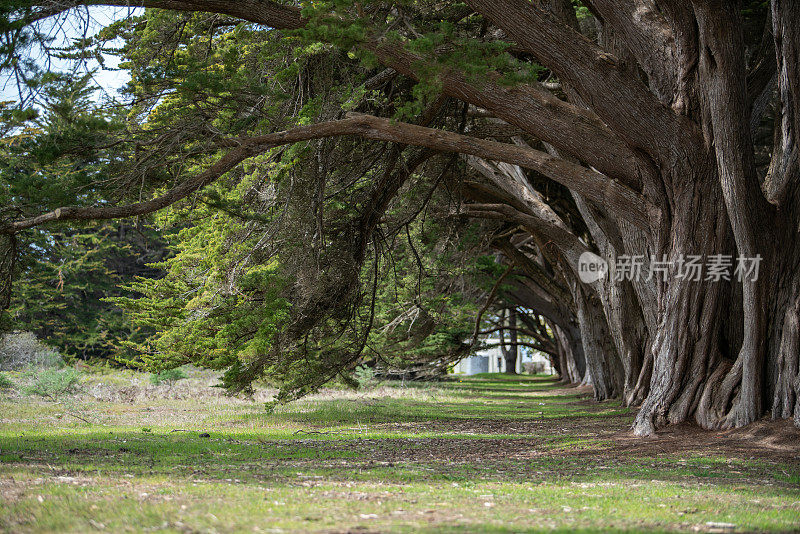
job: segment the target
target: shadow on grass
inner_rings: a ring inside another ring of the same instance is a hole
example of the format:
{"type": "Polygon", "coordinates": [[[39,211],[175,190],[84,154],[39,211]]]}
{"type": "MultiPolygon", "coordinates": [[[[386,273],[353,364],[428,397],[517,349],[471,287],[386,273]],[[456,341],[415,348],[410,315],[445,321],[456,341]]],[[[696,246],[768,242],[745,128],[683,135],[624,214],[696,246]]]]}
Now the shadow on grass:
{"type": "MultiPolygon", "coordinates": [[[[255,435],[215,433],[210,438],[201,438],[195,433],[156,434],[143,432],[91,432],[83,435],[48,436],[43,434],[0,438],[0,470],[13,472],[16,468],[32,468],[52,472],[53,467],[65,473],[119,478],[124,475],[159,475],[188,479],[198,476],[220,480],[236,479],[278,482],[297,478],[297,471],[329,480],[400,484],[410,482],[453,482],[500,481],[522,483],[553,481],[590,482],[622,480],[693,480],[734,485],[753,478],[773,484],[795,486],[800,480],[800,471],[796,466],[723,458],[684,459],[678,455],[655,459],[637,454],[610,457],[605,454],[610,442],[571,435],[559,435],[498,439],[440,438],[367,438],[327,436],[323,439],[302,439],[265,440],[255,435]]],[[[800,499],[800,489],[795,488],[787,493],[800,499]]]]}
{"type": "Polygon", "coordinates": [[[421,400],[405,397],[385,397],[358,399],[302,400],[277,408],[273,414],[248,414],[245,418],[258,419],[266,423],[284,421],[314,425],[331,425],[369,423],[398,423],[481,419],[504,420],[536,420],[552,418],[577,418],[628,415],[632,412],[617,401],[598,403],[576,403],[587,396],[579,394],[548,394],[548,392],[563,388],[551,377],[492,374],[485,374],[435,384],[435,389],[428,384],[412,383],[406,387],[411,390],[424,392],[427,396],[421,400]]]}
{"type": "MultiPolygon", "coordinates": [[[[611,439],[630,424],[631,413],[616,403],[585,402],[546,378],[489,375],[435,385],[412,385],[400,392],[389,389],[351,399],[321,397],[289,405],[272,414],[212,414],[200,420],[211,436],[201,438],[198,431],[169,433],[169,427],[138,429],[62,423],[45,417],[26,430],[0,427],[0,489],[8,503],[0,512],[0,531],[55,531],[124,530],[132,525],[167,531],[243,531],[274,527],[294,532],[533,532],[558,529],[571,532],[636,529],[661,530],[686,529],[713,520],[732,521],[746,531],[787,530],[795,523],[800,477],[796,463],[749,459],[750,448],[733,458],[706,449],[695,451],[691,442],[661,454],[649,445],[611,443],[611,439]]],[[[141,417],[146,407],[125,406],[141,417]]]]}

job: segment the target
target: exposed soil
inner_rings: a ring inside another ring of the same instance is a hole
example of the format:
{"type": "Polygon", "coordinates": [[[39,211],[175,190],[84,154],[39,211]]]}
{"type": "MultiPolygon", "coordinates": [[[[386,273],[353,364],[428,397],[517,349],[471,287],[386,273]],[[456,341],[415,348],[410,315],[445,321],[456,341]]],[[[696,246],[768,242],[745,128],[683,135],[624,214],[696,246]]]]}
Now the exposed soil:
{"type": "MultiPolygon", "coordinates": [[[[725,431],[709,431],[692,424],[671,425],[650,438],[635,437],[630,430],[632,415],[605,415],[601,417],[577,417],[518,419],[458,419],[373,425],[373,429],[404,432],[428,432],[455,435],[451,438],[360,439],[341,441],[321,441],[301,438],[292,442],[313,447],[354,452],[369,460],[353,459],[353,464],[389,466],[400,464],[435,464],[516,465],[525,471],[525,460],[554,459],[561,463],[560,468],[571,470],[600,465],[640,464],[654,458],[664,462],[659,467],[684,466],[686,461],[699,456],[742,461],[755,460],[765,464],[779,463],[800,469],[800,430],[787,420],[775,421],[764,419],[745,428],[725,431]],[[482,437],[491,434],[520,436],[504,439],[482,437]],[[476,438],[464,438],[464,434],[476,434],[476,438]]],[[[600,411],[608,408],[601,403],[578,401],[591,411],[593,407],[600,411]]],[[[268,446],[286,446],[279,442],[264,442],[268,446]]],[[[747,475],[758,476],[758,469],[752,468],[747,475]]],[[[566,394],[576,394],[576,390],[562,390],[566,394]]],[[[309,435],[326,433],[323,431],[311,431],[309,435]]]]}
{"type": "MultiPolygon", "coordinates": [[[[578,434],[564,432],[564,445],[556,438],[525,437],[504,439],[482,438],[442,438],[360,439],[332,442],[312,440],[293,440],[294,444],[326,448],[340,446],[348,451],[367,453],[373,458],[384,462],[403,461],[454,461],[468,463],[479,461],[530,459],[555,454],[559,457],[589,456],[596,459],[619,459],[635,457],[654,457],[679,456],[689,458],[695,453],[747,460],[755,459],[800,465],[800,435],[797,430],[780,422],[764,421],[755,424],[773,434],[760,439],[751,437],[753,430],[742,431],[710,432],[691,425],[681,425],[664,432],[654,438],[643,439],[631,436],[628,430],[609,432],[606,424],[591,427],[583,426],[578,434]]],[[[529,429],[534,436],[543,432],[556,433],[564,428],[546,428],[541,422],[516,422],[510,427],[508,421],[497,421],[496,432],[502,434],[523,433],[529,429]]],[[[491,433],[491,421],[483,421],[479,428],[469,427],[474,433],[491,433]]],[[[463,434],[465,425],[460,421],[447,430],[463,434]]],[[[281,442],[264,442],[268,446],[281,446],[281,442]]],[[[440,422],[436,429],[446,426],[440,422]]],[[[592,418],[583,423],[593,423],[592,418]]]]}
{"type": "MultiPolygon", "coordinates": [[[[548,440],[536,436],[599,440],[603,441],[603,446],[593,445],[588,454],[608,458],[631,456],[654,457],[668,455],[689,455],[700,452],[738,459],[756,459],[800,464],[800,430],[789,420],[770,420],[765,418],[744,428],[721,431],[705,430],[694,424],[688,423],[668,426],[658,432],[656,436],[645,438],[634,436],[630,430],[631,416],[611,415],[600,417],[573,417],[514,420],[500,419],[460,419],[405,423],[388,423],[380,426],[385,429],[428,431],[440,433],[520,435],[520,439],[512,439],[517,447],[492,445],[485,447],[479,443],[499,441],[490,439],[458,440],[440,439],[432,440],[430,450],[426,451],[428,458],[451,459],[453,451],[448,446],[448,442],[459,441],[459,451],[469,454],[469,450],[482,451],[482,458],[529,458],[543,454],[540,445],[548,440]],[[475,442],[470,446],[463,442],[475,442]]],[[[559,447],[559,454],[579,455],[586,447],[559,447]]],[[[599,411],[605,408],[603,404],[588,400],[577,401],[590,410],[594,407],[599,411]]],[[[578,388],[553,391],[552,394],[573,394],[582,392],[578,388]]]]}

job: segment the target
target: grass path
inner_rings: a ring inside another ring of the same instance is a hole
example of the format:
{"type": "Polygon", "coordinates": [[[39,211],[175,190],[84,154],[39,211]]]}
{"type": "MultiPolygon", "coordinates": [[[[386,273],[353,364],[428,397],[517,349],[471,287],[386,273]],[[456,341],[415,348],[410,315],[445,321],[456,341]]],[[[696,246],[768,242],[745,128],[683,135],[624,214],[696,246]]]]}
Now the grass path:
{"type": "Polygon", "coordinates": [[[327,392],[265,414],[262,404],[222,398],[198,390],[175,399],[98,400],[86,395],[65,406],[22,397],[0,399],[0,529],[9,532],[161,531],[166,532],[453,532],[618,531],[788,531],[800,528],[800,434],[788,424],[763,422],[740,431],[712,433],[685,426],[671,429],[654,439],[633,439],[627,431],[633,413],[614,403],[595,403],[580,389],[564,389],[546,378],[490,375],[433,385],[384,385],[363,393],[327,392]],[[86,422],[68,414],[81,414],[86,422]]]}

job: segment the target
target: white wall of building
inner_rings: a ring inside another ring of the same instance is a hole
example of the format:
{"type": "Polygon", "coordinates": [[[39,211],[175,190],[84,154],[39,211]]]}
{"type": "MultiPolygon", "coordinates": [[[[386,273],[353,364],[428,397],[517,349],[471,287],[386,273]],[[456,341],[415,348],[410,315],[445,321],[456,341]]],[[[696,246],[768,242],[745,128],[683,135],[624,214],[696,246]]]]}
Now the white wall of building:
{"type": "MultiPolygon", "coordinates": [[[[500,373],[505,372],[505,361],[503,357],[501,348],[498,346],[480,351],[458,362],[453,368],[453,372],[457,374],[471,375],[481,373],[500,373]]],[[[546,373],[555,374],[548,358],[547,358],[540,353],[527,347],[518,347],[519,355],[517,362],[517,373],[522,373],[524,370],[523,364],[527,362],[538,362],[543,364],[546,373]]],[[[500,341],[495,338],[488,339],[486,344],[494,344],[500,341]]]]}

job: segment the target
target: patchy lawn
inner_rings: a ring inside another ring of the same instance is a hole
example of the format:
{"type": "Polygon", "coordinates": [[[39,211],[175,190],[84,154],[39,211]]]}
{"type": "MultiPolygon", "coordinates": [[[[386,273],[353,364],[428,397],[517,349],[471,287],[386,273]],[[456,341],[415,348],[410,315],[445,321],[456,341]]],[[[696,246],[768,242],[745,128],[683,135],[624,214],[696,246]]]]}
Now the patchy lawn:
{"type": "MultiPolygon", "coordinates": [[[[594,403],[585,389],[563,388],[547,378],[488,375],[436,384],[383,384],[364,392],[328,391],[267,413],[262,402],[227,398],[208,386],[214,378],[199,373],[172,386],[150,386],[144,375],[124,372],[85,376],[79,394],[60,404],[13,393],[0,393],[0,530],[18,532],[52,531],[279,532],[501,532],[630,530],[665,531],[783,531],[800,529],[800,433],[787,423],[763,421],[743,430],[711,433],[686,425],[669,429],[654,439],[636,439],[627,432],[633,413],[612,402],[594,403]]],[[[260,391],[257,400],[267,400],[270,391],[260,391]]]]}

